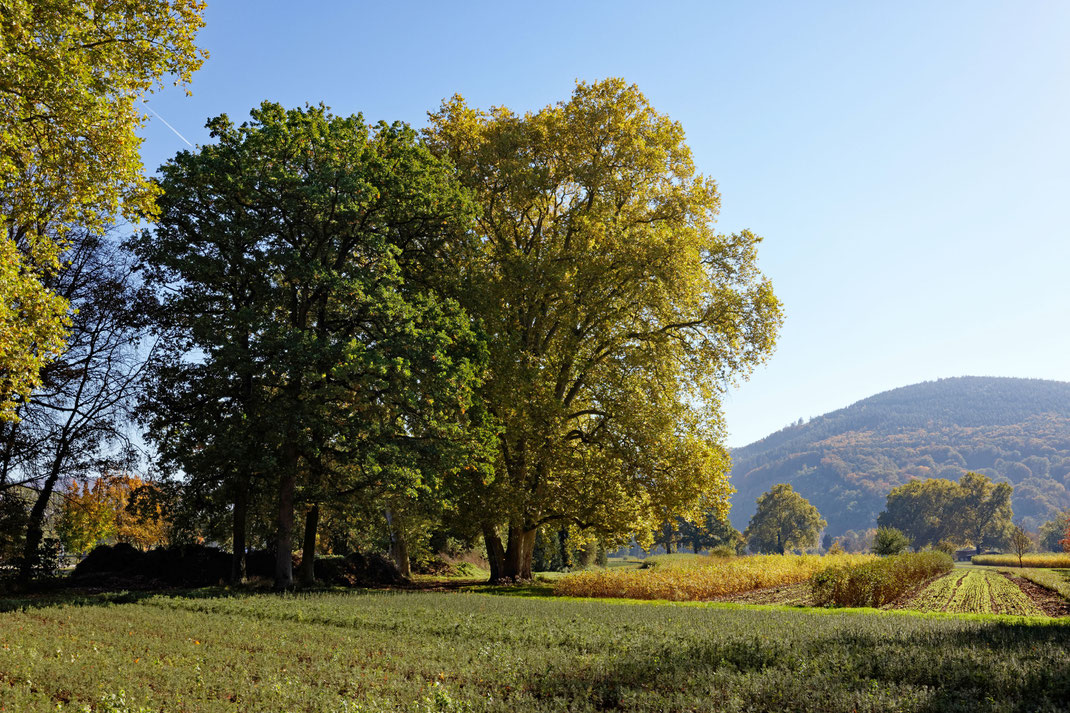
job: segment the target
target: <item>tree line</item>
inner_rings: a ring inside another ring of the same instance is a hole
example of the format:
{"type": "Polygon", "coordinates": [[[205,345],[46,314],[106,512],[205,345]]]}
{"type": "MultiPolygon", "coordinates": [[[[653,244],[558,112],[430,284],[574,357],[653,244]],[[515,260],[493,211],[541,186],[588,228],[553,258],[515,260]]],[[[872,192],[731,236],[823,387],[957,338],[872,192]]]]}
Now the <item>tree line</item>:
{"type": "MultiPolygon", "coordinates": [[[[569,99],[527,114],[472,108],[456,96],[430,114],[427,129],[332,114],[324,105],[290,108],[264,102],[239,126],[223,114],[208,121],[212,143],[175,155],[150,182],[138,178],[141,202],[84,199],[102,218],[95,222],[59,214],[45,232],[54,247],[55,265],[26,278],[58,305],[85,305],[60,328],[65,343],[25,366],[22,381],[7,379],[2,491],[9,504],[32,500],[20,565],[27,576],[39,560],[45,511],[72,479],[127,475],[134,467],[126,424],[136,420],[153,450],[152,483],[140,483],[134,502],[150,502],[153,518],[166,512],[172,537],[226,543],[234,553],[232,579],[241,580],[250,546],[273,548],[277,588],[313,579],[316,553],[342,551],[378,537],[405,565],[410,545],[483,540],[494,580],[530,578],[537,533],[570,528],[612,541],[653,530],[674,517],[727,512],[730,491],[719,398],[771,352],[781,320],[780,304],[755,264],[759,237],[748,231],[725,235],[713,230],[720,199],[714,181],[697,172],[681,126],[653,109],[636,86],[610,79],[577,85],[569,99]],[[121,208],[150,223],[131,238],[103,228],[121,208]]],[[[184,80],[200,61],[191,39],[201,19],[186,3],[159,1],[177,43],[161,64],[133,67],[141,81],[173,65],[184,80]]],[[[127,24],[153,17],[132,8],[127,24]]],[[[7,213],[8,225],[23,225],[23,214],[7,213]]],[[[9,241],[26,262],[33,252],[9,241]]],[[[36,319],[23,309],[14,324],[36,319]]]]}

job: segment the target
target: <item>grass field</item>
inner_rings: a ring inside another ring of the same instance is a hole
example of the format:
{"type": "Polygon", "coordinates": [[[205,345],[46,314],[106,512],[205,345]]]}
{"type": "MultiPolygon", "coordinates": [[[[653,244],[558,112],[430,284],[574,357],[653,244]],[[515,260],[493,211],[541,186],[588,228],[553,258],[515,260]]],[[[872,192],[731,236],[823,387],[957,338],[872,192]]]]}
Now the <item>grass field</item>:
{"type": "Polygon", "coordinates": [[[0,614],[0,711],[90,710],[111,713],[233,711],[350,713],[357,711],[451,712],[662,711],[1065,711],[1070,699],[1070,626],[1038,620],[748,608],[725,605],[686,605],[534,599],[471,594],[383,593],[213,598],[152,597],[126,604],[40,607],[0,614]]]}
{"type": "Polygon", "coordinates": [[[998,568],[1003,572],[1024,578],[1059,594],[1066,599],[1070,601],[1070,569],[1026,568],[998,568]]]}
{"type": "Polygon", "coordinates": [[[564,596],[593,597],[612,597],[638,599],[663,599],[677,601],[702,601],[764,588],[794,584],[808,580],[814,573],[832,567],[859,564],[875,560],[873,555],[762,555],[731,558],[691,555],[687,558],[655,560],[655,567],[636,570],[594,570],[577,573],[561,578],[554,583],[554,593],[564,596]]]}
{"type": "Polygon", "coordinates": [[[1013,582],[995,570],[958,568],[935,581],[906,606],[912,609],[934,612],[1002,614],[1029,616],[1043,616],[1044,612],[1013,582]]]}

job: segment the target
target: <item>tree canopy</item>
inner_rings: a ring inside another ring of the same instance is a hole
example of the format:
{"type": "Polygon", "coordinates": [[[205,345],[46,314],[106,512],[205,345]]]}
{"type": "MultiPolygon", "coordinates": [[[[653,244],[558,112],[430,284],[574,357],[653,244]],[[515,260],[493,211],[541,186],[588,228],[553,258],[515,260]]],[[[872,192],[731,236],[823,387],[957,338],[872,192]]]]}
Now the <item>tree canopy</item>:
{"type": "Polygon", "coordinates": [[[783,554],[789,549],[813,547],[817,545],[819,533],[828,524],[821,517],[816,508],[800,495],[788,484],[777,484],[757,499],[757,509],[744,533],[750,549],[758,552],[783,554]]]}
{"type": "Polygon", "coordinates": [[[295,506],[302,500],[308,509],[306,561],[311,567],[321,500],[370,491],[414,497],[420,490],[441,486],[436,479],[470,462],[471,453],[453,448],[474,434],[463,417],[480,374],[483,348],[460,307],[431,288],[431,272],[469,236],[470,203],[444,163],[430,154],[404,124],[367,126],[360,116],[336,117],[321,106],[290,110],[266,102],[240,127],[223,115],[208,123],[216,143],[182,153],[162,167],[160,211],[155,230],[146,232],[136,244],[155,284],[170,286],[161,313],[164,323],[178,327],[178,350],[160,374],[148,410],[153,437],[191,478],[228,487],[238,498],[253,478],[276,489],[277,587],[290,586],[295,506]]]}
{"type": "Polygon", "coordinates": [[[654,110],[635,86],[614,79],[577,85],[569,100],[521,116],[501,106],[480,112],[456,96],[431,115],[425,139],[435,153],[449,159],[481,208],[474,227],[480,239],[459,270],[458,298],[489,337],[489,369],[480,397],[501,430],[493,481],[473,480],[468,495],[471,509],[480,513],[495,576],[528,577],[535,532],[540,525],[562,522],[615,535],[650,530],[672,515],[712,508],[722,515],[728,509],[728,454],[724,446],[720,398],[728,382],[745,375],[771,352],[781,320],[780,304],[756,265],[757,236],[748,231],[724,236],[713,230],[720,200],[714,181],[697,173],[681,125],[654,110]],[[499,541],[499,526],[508,534],[507,547],[499,541]]]}
{"type": "Polygon", "coordinates": [[[960,546],[971,545],[979,551],[986,546],[1002,546],[1007,540],[1011,530],[1013,513],[1011,506],[1013,487],[1007,483],[992,483],[985,475],[969,472],[956,482],[939,479],[914,480],[888,492],[886,509],[877,518],[878,526],[896,528],[911,538],[915,547],[932,546],[945,542],[960,546]]]}
{"type": "Polygon", "coordinates": [[[99,229],[120,212],[130,216],[152,212],[153,189],[144,176],[138,151],[141,141],[135,132],[144,122],[136,102],[167,79],[187,83],[206,55],[193,44],[202,21],[203,3],[196,0],[119,0],[103,3],[74,0],[9,0],[0,5],[0,182],[3,186],[0,215],[4,235],[0,236],[0,418],[12,418],[15,406],[37,386],[39,369],[63,347],[66,302],[43,286],[41,279],[60,268],[63,238],[68,228],[99,229]]]}

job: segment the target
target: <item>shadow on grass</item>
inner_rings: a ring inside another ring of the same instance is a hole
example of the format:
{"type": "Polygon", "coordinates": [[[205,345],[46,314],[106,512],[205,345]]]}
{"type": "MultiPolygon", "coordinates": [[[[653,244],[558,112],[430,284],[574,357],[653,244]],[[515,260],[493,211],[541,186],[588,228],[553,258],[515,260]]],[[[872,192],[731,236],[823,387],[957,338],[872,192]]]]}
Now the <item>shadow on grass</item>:
{"type": "Polygon", "coordinates": [[[911,631],[897,631],[884,626],[824,626],[832,620],[815,620],[812,627],[779,635],[776,621],[756,619],[753,632],[711,633],[707,641],[673,641],[643,650],[631,649],[592,669],[583,667],[532,681],[531,693],[542,700],[589,699],[594,710],[647,709],[637,701],[659,700],[666,710],[710,710],[827,712],[844,711],[917,711],[927,713],[1017,713],[1070,710],[1070,627],[1063,625],[1019,625],[989,621],[976,626],[939,626],[935,621],[911,631]]]}

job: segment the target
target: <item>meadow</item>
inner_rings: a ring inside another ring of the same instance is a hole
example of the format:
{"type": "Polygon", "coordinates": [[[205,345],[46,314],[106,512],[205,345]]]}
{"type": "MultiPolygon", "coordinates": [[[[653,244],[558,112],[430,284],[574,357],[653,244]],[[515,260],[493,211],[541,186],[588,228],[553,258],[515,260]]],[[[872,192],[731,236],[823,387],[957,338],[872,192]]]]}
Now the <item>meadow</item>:
{"type": "Polygon", "coordinates": [[[610,597],[636,599],[662,599],[676,601],[703,601],[765,588],[796,584],[808,581],[815,573],[829,568],[854,566],[874,561],[876,556],[843,554],[839,555],[761,555],[737,558],[709,556],[670,560],[647,569],[629,570],[594,570],[573,574],[556,580],[553,591],[560,596],[593,597],[610,597]]]}
{"type": "Polygon", "coordinates": [[[1050,620],[997,617],[959,617],[852,610],[792,610],[719,604],[660,604],[433,593],[354,593],[287,596],[148,597],[124,603],[42,605],[0,614],[0,711],[98,711],[110,713],[239,711],[340,713],[393,711],[432,712],[683,711],[1065,711],[1070,694],[1070,626],[1050,620]]]}

